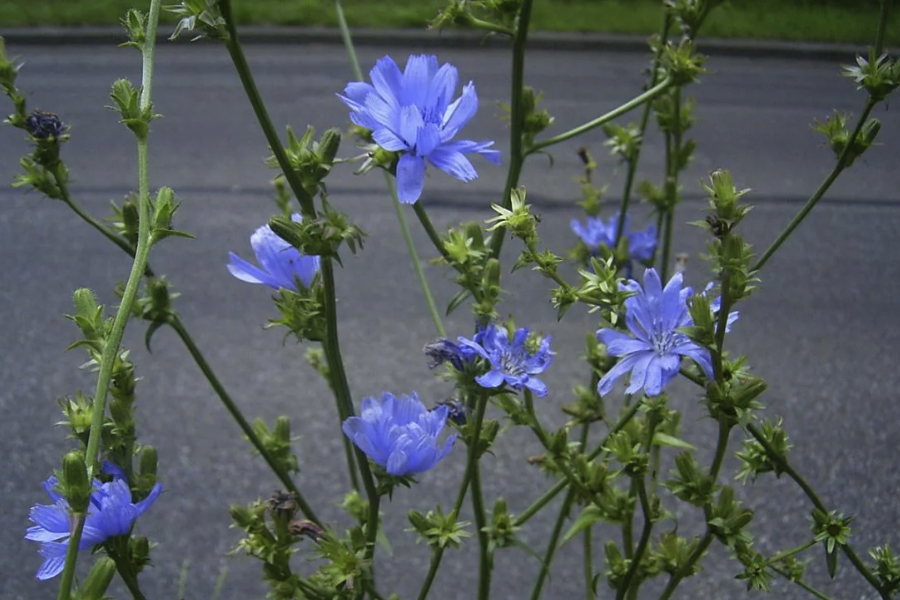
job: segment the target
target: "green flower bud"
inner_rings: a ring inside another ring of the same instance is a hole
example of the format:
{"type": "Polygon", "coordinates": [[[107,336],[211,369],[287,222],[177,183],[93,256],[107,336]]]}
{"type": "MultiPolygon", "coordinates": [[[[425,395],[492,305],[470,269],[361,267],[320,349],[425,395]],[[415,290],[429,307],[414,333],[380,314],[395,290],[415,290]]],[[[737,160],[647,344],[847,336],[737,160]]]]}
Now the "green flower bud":
{"type": "Polygon", "coordinates": [[[339,129],[335,128],[331,128],[324,132],[319,142],[317,154],[322,164],[331,167],[337,154],[341,143],[341,133],[339,129]]]}
{"type": "Polygon", "coordinates": [[[75,450],[64,455],[61,487],[72,511],[77,514],[84,514],[87,510],[93,488],[88,476],[83,454],[75,450]]]}
{"type": "Polygon", "coordinates": [[[157,449],[153,446],[143,446],[140,452],[138,476],[140,489],[148,491],[156,484],[157,480],[158,456],[157,449]]]}
{"type": "Polygon", "coordinates": [[[116,572],[116,566],[114,561],[110,558],[106,556],[101,556],[94,564],[79,591],[78,596],[81,600],[103,600],[106,596],[106,592],[116,572]]]}

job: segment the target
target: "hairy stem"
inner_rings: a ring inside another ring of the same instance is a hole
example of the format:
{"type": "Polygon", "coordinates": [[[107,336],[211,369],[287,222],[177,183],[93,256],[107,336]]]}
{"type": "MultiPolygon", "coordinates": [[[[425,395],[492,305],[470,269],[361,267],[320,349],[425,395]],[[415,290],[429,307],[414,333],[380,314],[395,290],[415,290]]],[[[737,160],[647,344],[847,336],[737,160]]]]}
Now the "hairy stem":
{"type": "MultiPolygon", "coordinates": [[[[119,348],[148,259],[151,244],[148,154],[148,143],[145,135],[137,135],[139,196],[138,200],[139,222],[138,239],[132,266],[120,304],[101,353],[98,378],[92,408],[92,417],[85,457],[89,480],[99,471],[99,453],[109,385],[115,363],[118,359],[119,348]]],[[[151,101],[156,31],[160,8],[160,0],[151,0],[147,23],[146,38],[142,46],[142,77],[139,104],[142,113],[150,108],[151,101]]],[[[78,518],[75,522],[68,544],[58,596],[58,600],[69,600],[76,561],[84,526],[85,518],[78,518]]]]}
{"type": "Polygon", "coordinates": [[[479,557],[478,600],[488,600],[490,593],[492,558],[488,554],[489,550],[488,546],[489,542],[488,535],[485,529],[487,525],[481,481],[479,464],[480,436],[488,401],[487,396],[482,396],[477,399],[475,421],[471,440],[468,450],[468,458],[467,471],[471,478],[471,495],[474,517],[479,543],[479,557]]]}

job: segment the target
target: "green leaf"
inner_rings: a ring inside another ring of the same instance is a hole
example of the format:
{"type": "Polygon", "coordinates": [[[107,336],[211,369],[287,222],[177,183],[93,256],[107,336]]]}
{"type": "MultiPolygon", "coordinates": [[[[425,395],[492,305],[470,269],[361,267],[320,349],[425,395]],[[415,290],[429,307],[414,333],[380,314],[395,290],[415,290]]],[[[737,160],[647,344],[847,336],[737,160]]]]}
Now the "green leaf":
{"type": "Polygon", "coordinates": [[[605,519],[605,514],[596,505],[590,505],[583,509],[580,514],[562,539],[561,545],[565,544],[583,530],[588,527],[596,523],[605,519]]]}
{"type": "Polygon", "coordinates": [[[697,448],[685,441],[670,435],[660,432],[655,432],[653,438],[653,445],[665,446],[687,450],[694,450],[697,448]]]}

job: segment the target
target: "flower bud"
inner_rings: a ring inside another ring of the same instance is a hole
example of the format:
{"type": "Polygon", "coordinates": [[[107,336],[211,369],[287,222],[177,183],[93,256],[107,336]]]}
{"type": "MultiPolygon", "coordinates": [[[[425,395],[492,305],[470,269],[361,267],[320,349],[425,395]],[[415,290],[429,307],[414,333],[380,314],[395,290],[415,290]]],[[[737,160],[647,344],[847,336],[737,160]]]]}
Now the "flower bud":
{"type": "Polygon", "coordinates": [[[290,421],[288,417],[282,415],[276,418],[274,430],[274,435],[275,439],[282,443],[289,444],[291,441],[291,436],[290,421]]]}
{"type": "Polygon", "coordinates": [[[138,570],[142,569],[146,565],[150,564],[150,544],[148,538],[144,536],[135,536],[130,541],[130,545],[132,564],[136,566],[138,570]]]}
{"type": "Polygon", "coordinates": [[[71,509],[75,513],[85,513],[88,507],[92,491],[92,486],[87,474],[87,470],[82,453],[73,450],[65,455],[63,461],[63,473],[62,489],[71,509]]]}
{"type": "Polygon", "coordinates": [[[116,572],[115,562],[110,558],[106,556],[101,556],[93,566],[79,591],[78,597],[82,600],[103,600],[106,596],[106,592],[116,572]]]}
{"type": "Polygon", "coordinates": [[[155,446],[144,446],[141,450],[139,460],[139,479],[141,488],[149,491],[157,483],[158,454],[155,446]]]}
{"type": "Polygon", "coordinates": [[[324,132],[320,140],[317,153],[321,163],[330,167],[333,163],[339,149],[341,141],[341,132],[336,128],[331,128],[324,132]]]}

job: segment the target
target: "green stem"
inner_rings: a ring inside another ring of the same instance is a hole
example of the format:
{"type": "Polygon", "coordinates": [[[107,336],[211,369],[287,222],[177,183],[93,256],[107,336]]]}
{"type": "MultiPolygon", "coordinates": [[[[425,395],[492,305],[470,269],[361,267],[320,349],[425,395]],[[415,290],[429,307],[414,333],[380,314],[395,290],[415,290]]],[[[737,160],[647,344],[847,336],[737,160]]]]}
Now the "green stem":
{"type": "Polygon", "coordinates": [[[688,558],[680,570],[671,576],[658,600],[669,600],[680,582],[690,571],[694,565],[706,551],[713,540],[713,535],[708,529],[695,549],[688,558]]]}
{"type": "MultiPolygon", "coordinates": [[[[754,423],[748,423],[745,428],[760,444],[766,452],[770,460],[777,465],[781,472],[786,473],[804,492],[815,507],[824,513],[831,513],[806,480],[791,466],[786,457],[778,453],[771,445],[754,423]]],[[[850,544],[842,544],[841,549],[856,569],[879,594],[885,600],[890,600],[890,594],[885,591],[881,583],[868,567],[863,563],[850,544]]]]}
{"type": "Polygon", "coordinates": [[[487,397],[479,397],[477,405],[471,443],[468,450],[468,462],[467,469],[471,474],[471,495],[474,517],[479,543],[479,559],[478,600],[488,600],[490,593],[492,558],[488,556],[489,539],[486,530],[487,524],[480,475],[478,456],[480,444],[480,434],[488,402],[487,397]]]}
{"type": "MultiPolygon", "coordinates": [[[[425,600],[429,593],[438,569],[441,563],[445,548],[439,547],[433,551],[432,558],[429,569],[418,596],[418,600],[425,600]]],[[[473,464],[471,454],[467,462],[467,467],[457,495],[453,510],[454,515],[459,516],[471,479],[473,464]]]]}
{"type": "MultiPolygon", "coordinates": [[[[539,600],[543,586],[550,571],[550,566],[553,560],[564,523],[568,516],[575,499],[575,490],[570,488],[562,504],[547,546],[541,568],[531,594],[531,600],[539,600]]],[[[589,425],[586,423],[582,425],[580,442],[582,449],[586,447],[589,430],[589,425]]],[[[525,391],[526,398],[531,400],[531,392],[525,391]]]]}
{"type": "MultiPolygon", "coordinates": [[[[645,102],[639,124],[639,136],[635,154],[629,162],[617,226],[615,240],[613,248],[617,248],[624,231],[625,219],[632,192],[633,184],[639,163],[643,145],[643,141],[647,127],[652,106],[652,102],[645,102]]],[[[671,24],[671,11],[663,10],[663,21],[659,35],[660,44],[654,55],[649,85],[652,89],[657,83],[659,75],[659,66],[661,59],[663,46],[666,42],[671,24]]]]}
{"type": "MultiPolygon", "coordinates": [[[[337,327],[337,316],[335,294],[334,269],[331,257],[321,257],[321,271],[326,295],[324,310],[326,322],[326,340],[323,345],[336,398],[342,422],[354,414],[354,410],[349,385],[343,363],[340,348],[337,327]]],[[[354,447],[357,465],[361,473],[370,508],[370,516],[374,509],[374,519],[370,518],[367,528],[377,528],[378,514],[378,495],[366,455],[359,449],[354,447]]],[[[370,533],[367,529],[367,539],[370,533]]]]}
{"type": "Polygon", "coordinates": [[[118,552],[110,552],[108,549],[108,553],[115,563],[117,572],[131,595],[133,600],[147,600],[141,591],[137,579],[136,575],[133,571],[130,563],[125,560],[118,552]]]}
{"type": "Polygon", "coordinates": [[[444,551],[444,547],[436,547],[433,551],[431,560],[428,572],[417,597],[418,600],[424,600],[426,599],[440,565],[444,551]]]}
{"type": "Polygon", "coordinates": [[[587,526],[584,531],[583,536],[583,566],[585,589],[585,596],[586,600],[594,600],[595,596],[594,591],[593,578],[594,580],[593,571],[592,547],[593,531],[593,526],[587,526]]]}
{"type": "MultiPolygon", "coordinates": [[[[713,540],[714,536],[711,528],[707,523],[707,529],[697,546],[679,570],[671,576],[659,600],[668,600],[681,581],[690,573],[694,565],[703,555],[713,540]]],[[[721,469],[727,449],[731,425],[720,419],[718,437],[713,462],[709,472],[710,476],[715,482],[721,469]]],[[[710,506],[705,506],[704,511],[708,523],[710,517],[710,506]]]]}
{"type": "Polygon", "coordinates": [[[665,227],[663,237],[661,265],[661,279],[664,283],[668,281],[668,271],[670,259],[670,252],[673,229],[673,220],[674,222],[672,211],[670,210],[665,213],[664,218],[665,227]]]}
{"type": "Polygon", "coordinates": [[[561,134],[535,143],[528,148],[526,154],[529,155],[548,147],[562,142],[594,129],[627,113],[646,102],[652,100],[665,91],[672,85],[671,79],[667,78],[660,83],[613,110],[595,119],[561,134]]]}
{"type": "MultiPolygon", "coordinates": [[[[439,336],[445,337],[446,333],[438,310],[425,275],[412,238],[408,224],[398,197],[394,180],[391,175],[385,172],[384,176],[392,201],[404,241],[432,319],[439,336]]],[[[359,81],[363,81],[363,76],[356,53],[349,27],[346,20],[340,0],[335,0],[335,9],[342,38],[354,76],[359,81]]],[[[416,202],[413,206],[419,206],[421,202],[416,202]]]]}
{"type": "Polygon", "coordinates": [[[750,272],[758,272],[768,261],[792,233],[815,207],[846,167],[845,165],[850,149],[854,144],[867,118],[876,103],[870,96],[853,132],[847,141],[846,145],[833,169],[815,192],[772,244],[767,249],[752,268],[750,272]]]}
{"type": "Polygon", "coordinates": [[[817,544],[818,544],[818,540],[812,539],[794,548],[783,551],[777,553],[765,561],[765,566],[771,566],[776,563],[800,553],[817,544]]]}
{"type": "Polygon", "coordinates": [[[635,477],[633,480],[636,484],[638,494],[643,514],[644,521],[640,538],[636,549],[630,563],[629,568],[616,592],[616,600],[622,600],[628,592],[635,575],[648,545],[654,522],[652,518],[651,509],[643,477],[635,477]]]}
{"type": "Polygon", "coordinates": [[[292,167],[269,115],[255,82],[239,41],[232,12],[231,0],[217,0],[228,34],[225,44],[237,73],[256,117],[269,146],[281,169],[290,188],[300,204],[302,215],[306,218],[315,219],[316,213],[312,196],[305,190],[298,174],[292,167]]]}
{"type": "Polygon", "coordinates": [[[820,600],[835,600],[799,579],[795,579],[787,572],[776,567],[772,567],[772,570],[800,587],[820,600]]]}
{"type": "MultiPolygon", "coordinates": [[[[89,478],[99,471],[99,450],[106,405],[106,399],[114,365],[118,357],[119,347],[148,259],[151,242],[150,238],[148,144],[146,136],[138,136],[139,222],[138,241],[132,266],[120,304],[101,353],[99,372],[92,408],[92,417],[85,458],[89,478]]],[[[160,8],[160,0],[151,0],[147,23],[146,37],[141,49],[142,55],[142,78],[139,105],[142,113],[149,109],[151,98],[156,30],[160,8]]],[[[66,600],[70,597],[71,587],[85,520],[81,518],[76,520],[69,541],[58,596],[58,600],[66,600]]]]}
{"type": "Polygon", "coordinates": [[[289,475],[278,464],[265,447],[253,428],[221,383],[179,318],[173,314],[167,321],[178,336],[228,412],[254,447],[261,455],[269,467],[288,491],[294,494],[299,507],[304,516],[318,525],[322,524],[289,475]]]}
{"type": "MultiPolygon", "coordinates": [[[[563,490],[568,486],[568,480],[564,478],[558,481],[540,497],[515,518],[514,526],[519,527],[523,525],[536,514],[563,490]]],[[[636,402],[627,409],[597,447],[587,455],[587,460],[592,460],[601,454],[610,436],[619,431],[633,418],[642,404],[641,402],[636,402]]]]}
{"type": "MultiPolygon", "coordinates": [[[[507,209],[511,208],[512,191],[517,187],[526,155],[523,149],[522,131],[524,124],[523,101],[525,55],[533,2],[533,0],[522,0],[512,50],[511,83],[510,114],[510,164],[503,194],[502,207],[507,209]]],[[[494,231],[491,237],[489,257],[498,258],[503,246],[505,235],[505,228],[501,227],[494,231]]]]}

